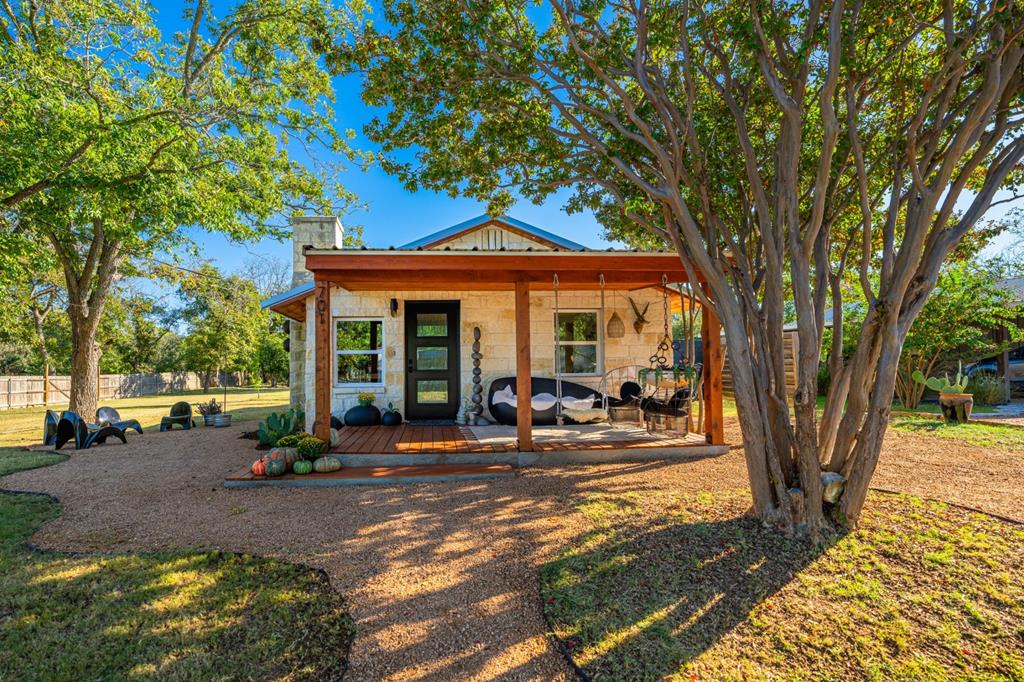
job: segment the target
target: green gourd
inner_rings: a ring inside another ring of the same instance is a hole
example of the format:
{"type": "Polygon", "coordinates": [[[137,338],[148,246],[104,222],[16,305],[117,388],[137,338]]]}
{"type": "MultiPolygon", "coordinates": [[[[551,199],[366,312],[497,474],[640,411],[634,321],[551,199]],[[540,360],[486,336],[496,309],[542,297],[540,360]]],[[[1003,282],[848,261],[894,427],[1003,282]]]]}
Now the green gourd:
{"type": "Polygon", "coordinates": [[[300,475],[309,474],[313,469],[313,463],[307,460],[298,460],[292,465],[292,469],[295,474],[300,475]]]}
{"type": "Polygon", "coordinates": [[[266,461],[266,476],[271,477],[280,476],[286,473],[288,468],[286,462],[282,459],[274,459],[266,461]]]}
{"type": "Polygon", "coordinates": [[[319,473],[327,473],[339,470],[342,468],[341,462],[337,457],[331,456],[324,456],[317,459],[313,462],[313,470],[319,473]]]}

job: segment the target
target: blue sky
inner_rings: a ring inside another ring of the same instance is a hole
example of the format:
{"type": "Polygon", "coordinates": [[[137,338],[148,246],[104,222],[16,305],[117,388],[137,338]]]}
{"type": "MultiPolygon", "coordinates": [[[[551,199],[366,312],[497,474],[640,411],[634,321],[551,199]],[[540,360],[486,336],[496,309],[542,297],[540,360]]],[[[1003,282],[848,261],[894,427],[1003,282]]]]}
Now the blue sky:
{"type": "MultiPolygon", "coordinates": [[[[343,184],[357,195],[366,208],[341,216],[343,224],[363,226],[366,244],[374,248],[401,244],[484,213],[486,206],[474,200],[425,191],[409,194],[399,181],[374,166],[365,170],[351,166],[341,178],[343,184]]],[[[540,207],[522,199],[509,211],[510,215],[591,247],[611,245],[603,236],[603,229],[590,213],[568,215],[560,209],[569,192],[562,192],[540,207]]],[[[234,244],[219,234],[209,234],[194,228],[191,235],[202,247],[202,257],[209,259],[224,271],[234,271],[247,260],[270,257],[290,261],[291,244],[270,239],[248,244],[234,244]]],[[[337,128],[355,130],[354,148],[365,150],[377,149],[362,135],[362,127],[375,113],[360,100],[358,76],[334,78],[337,97],[335,105],[337,128]]],[[[157,11],[157,22],[166,40],[184,27],[181,16],[182,4],[176,0],[153,0],[157,11]]],[[[994,256],[1012,243],[1012,237],[1004,235],[986,250],[994,256]]],[[[990,211],[989,219],[1005,213],[1004,205],[990,211]]]]}

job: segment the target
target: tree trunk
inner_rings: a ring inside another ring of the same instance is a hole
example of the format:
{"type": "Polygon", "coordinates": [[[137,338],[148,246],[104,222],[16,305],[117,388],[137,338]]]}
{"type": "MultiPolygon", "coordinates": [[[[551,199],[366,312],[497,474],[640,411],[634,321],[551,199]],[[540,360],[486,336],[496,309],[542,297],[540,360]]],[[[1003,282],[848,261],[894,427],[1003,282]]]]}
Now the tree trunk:
{"type": "Polygon", "coordinates": [[[99,400],[98,389],[100,349],[96,341],[99,323],[108,295],[116,277],[121,255],[120,241],[106,238],[103,219],[95,219],[92,224],[92,234],[83,258],[79,250],[78,235],[71,241],[64,232],[48,232],[49,237],[64,273],[67,292],[68,312],[72,335],[72,366],[69,409],[89,421],[95,416],[99,400]]]}
{"type": "Polygon", "coordinates": [[[69,409],[88,421],[92,420],[98,407],[99,398],[98,391],[100,347],[96,342],[94,330],[90,333],[88,324],[76,323],[72,321],[72,365],[69,409]]]}

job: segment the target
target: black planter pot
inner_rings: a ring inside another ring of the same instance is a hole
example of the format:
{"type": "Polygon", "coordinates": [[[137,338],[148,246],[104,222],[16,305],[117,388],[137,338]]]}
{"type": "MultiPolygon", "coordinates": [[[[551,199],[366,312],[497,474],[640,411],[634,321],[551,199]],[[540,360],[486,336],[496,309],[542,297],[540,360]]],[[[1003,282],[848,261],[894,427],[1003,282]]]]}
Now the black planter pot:
{"type": "Polygon", "coordinates": [[[397,426],[402,424],[403,418],[401,413],[396,411],[393,411],[382,414],[381,423],[386,426],[397,426]]]}
{"type": "Polygon", "coordinates": [[[381,424],[381,412],[376,406],[370,405],[358,405],[349,409],[345,414],[345,424],[348,426],[372,426],[381,424]]]}

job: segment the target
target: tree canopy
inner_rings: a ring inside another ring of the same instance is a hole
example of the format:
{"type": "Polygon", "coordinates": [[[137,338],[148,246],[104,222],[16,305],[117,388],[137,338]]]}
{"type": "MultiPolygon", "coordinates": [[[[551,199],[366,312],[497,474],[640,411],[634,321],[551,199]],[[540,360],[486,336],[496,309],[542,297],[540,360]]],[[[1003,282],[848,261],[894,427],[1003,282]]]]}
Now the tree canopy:
{"type": "Polygon", "coordinates": [[[755,510],[767,520],[815,534],[827,524],[826,513],[839,523],[856,523],[881,447],[903,340],[938,279],[941,264],[993,203],[997,191],[1018,185],[1024,153],[1023,11],[1014,0],[917,0],[900,4],[876,0],[788,2],[550,0],[541,7],[525,0],[500,3],[386,1],[386,24],[366,26],[343,52],[342,61],[364,74],[365,101],[384,110],[367,128],[384,150],[387,168],[413,189],[427,187],[487,199],[496,213],[508,206],[515,191],[540,201],[562,187],[572,187],[569,210],[592,208],[613,236],[674,247],[693,281],[706,281],[700,300],[720,317],[726,332],[755,510]],[[849,271],[859,283],[868,306],[854,355],[840,365],[820,420],[814,401],[826,306],[842,311],[841,282],[849,271]],[[787,395],[782,327],[787,300],[796,312],[800,348],[797,393],[787,395]],[[822,501],[821,473],[840,473],[847,485],[836,507],[822,501]]]}

